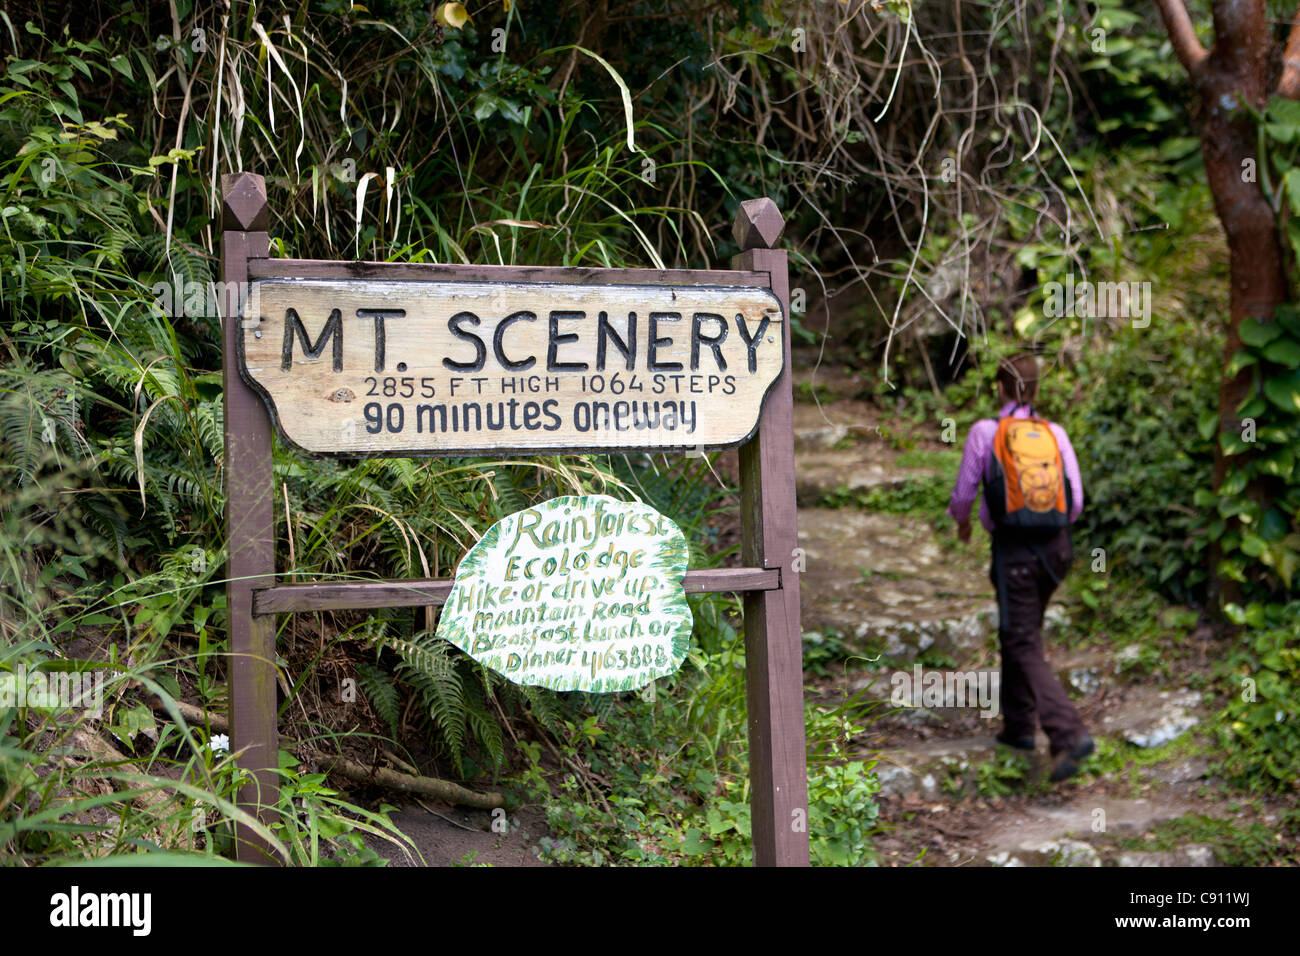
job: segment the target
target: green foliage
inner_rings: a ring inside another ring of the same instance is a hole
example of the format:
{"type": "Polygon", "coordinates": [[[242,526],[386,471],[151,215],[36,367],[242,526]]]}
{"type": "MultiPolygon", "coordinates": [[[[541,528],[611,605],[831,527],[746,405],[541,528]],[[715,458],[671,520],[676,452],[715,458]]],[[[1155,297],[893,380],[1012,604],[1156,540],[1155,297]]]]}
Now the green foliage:
{"type": "Polygon", "coordinates": [[[287,846],[290,864],[304,866],[387,866],[387,860],[365,842],[364,835],[369,834],[392,843],[403,851],[409,861],[414,862],[419,853],[409,839],[399,831],[388,817],[395,807],[384,805],[377,811],[366,810],[351,803],[324,784],[326,773],[301,773],[294,755],[280,751],[280,819],[270,828],[287,846]]]}
{"type": "MultiPolygon", "coordinates": [[[[239,781],[229,760],[217,760],[201,729],[187,727],[182,719],[159,720],[129,688],[137,682],[174,711],[173,697],[146,667],[62,658],[48,641],[32,639],[0,646],[0,687],[18,706],[0,708],[0,861],[11,866],[79,862],[114,855],[143,853],[182,854],[190,865],[212,863],[223,844],[206,827],[228,832],[235,821],[250,823],[282,853],[286,848],[230,802],[239,781]],[[75,689],[54,696],[33,692],[47,680],[84,676],[94,681],[98,692],[82,687],[82,705],[73,700],[75,689]],[[100,726],[118,738],[114,744],[99,733],[100,726]]],[[[73,625],[84,622],[70,615],[73,625]]]]}
{"type": "Polygon", "coordinates": [[[810,765],[808,822],[813,865],[853,866],[874,865],[878,862],[871,838],[877,826],[879,808],[874,796],[879,792],[879,783],[873,771],[875,759],[862,760],[851,753],[850,744],[866,728],[850,702],[836,710],[814,709],[806,714],[810,765]]]}
{"type": "MultiPolygon", "coordinates": [[[[1159,591],[1180,602],[1204,599],[1209,525],[1192,493],[1211,481],[1214,447],[1197,430],[1198,416],[1216,406],[1225,297],[1218,279],[1227,275],[1219,235],[1186,110],[1185,79],[1153,10],[1133,11],[1116,0],[1044,9],[1030,20],[1077,69],[1077,83],[1055,83],[1042,122],[1055,138],[1037,137],[1033,160],[1008,174],[1021,190],[1039,178],[1042,164],[1060,186],[1051,201],[1035,195],[999,204],[999,235],[1007,235],[1019,284],[989,304],[956,377],[938,397],[926,386],[904,392],[900,412],[936,431],[950,417],[964,434],[976,418],[994,414],[996,368],[1003,355],[1024,348],[1037,350],[1044,375],[1036,409],[1066,427],[1081,464],[1086,508],[1075,530],[1076,554],[1105,549],[1108,568],[1134,572],[1159,591]],[[1069,280],[1149,283],[1151,314],[1147,327],[1121,316],[1055,315],[1048,310],[1051,285],[1069,280]],[[1079,95],[1090,108],[1075,112],[1079,95]]],[[[956,251],[969,255],[971,221],[932,221],[921,255],[927,262],[954,261],[956,251]]]]}
{"type": "MultiPolygon", "coordinates": [[[[809,754],[810,767],[807,820],[791,822],[807,825],[813,866],[852,866],[875,865],[876,859],[870,843],[879,813],[874,797],[880,786],[871,770],[874,762],[851,759],[846,749],[851,739],[864,730],[845,710],[833,711],[813,707],[806,711],[807,732],[813,744],[809,754]]],[[[752,861],[752,835],[749,803],[733,798],[718,798],[707,807],[702,826],[685,830],[681,852],[726,865],[749,865],[752,861]]],[[[731,794],[739,789],[734,782],[726,790],[731,794]]]]}
{"type": "Polygon", "coordinates": [[[1300,433],[1300,311],[1290,305],[1280,307],[1273,323],[1245,319],[1238,330],[1243,344],[1230,359],[1231,370],[1249,370],[1253,388],[1236,411],[1241,421],[1240,429],[1218,429],[1217,414],[1206,414],[1201,421],[1203,437],[1213,437],[1217,432],[1218,444],[1230,463],[1216,492],[1198,491],[1196,504],[1213,511],[1208,535],[1219,542],[1225,554],[1218,567],[1225,576],[1242,584],[1246,597],[1264,601],[1277,600],[1292,592],[1300,565],[1300,472],[1296,472],[1295,436],[1300,433]],[[1248,489],[1262,489],[1264,494],[1248,494],[1248,489]]]}
{"type": "Polygon", "coordinates": [[[853,489],[843,484],[826,493],[818,503],[820,507],[835,508],[850,507],[865,511],[895,514],[912,514],[932,520],[941,517],[946,509],[960,462],[959,455],[946,456],[944,471],[938,474],[922,475],[898,485],[853,489]]]}
{"type": "Polygon", "coordinates": [[[1159,747],[1141,748],[1115,737],[1096,737],[1096,752],[1083,762],[1079,773],[1086,779],[1108,780],[1117,784],[1124,782],[1136,796],[1149,790],[1152,771],[1177,760],[1183,760],[1206,752],[1206,746],[1194,730],[1185,732],[1173,740],[1159,747]]]}
{"type": "Polygon", "coordinates": [[[1214,817],[1203,813],[1192,813],[1161,822],[1151,830],[1151,839],[1129,838],[1119,841],[1124,850],[1167,851],[1191,843],[1208,844],[1213,848],[1218,866],[1243,867],[1281,865],[1295,865],[1297,858],[1295,850],[1296,839],[1300,837],[1300,816],[1294,808],[1284,811],[1276,829],[1255,821],[1245,822],[1237,815],[1242,808],[1239,804],[1229,803],[1228,808],[1234,815],[1227,818],[1214,817]]]}
{"type": "Polygon", "coordinates": [[[974,794],[987,798],[999,798],[1012,795],[1041,793],[1047,790],[1040,776],[1031,776],[1031,756],[1000,745],[992,757],[975,763],[954,757],[943,757],[934,768],[939,777],[939,787],[945,793],[957,798],[974,794]]]}
{"type": "Polygon", "coordinates": [[[1202,595],[1206,578],[1206,521],[1192,492],[1209,481],[1213,462],[1211,446],[1197,431],[1197,415],[1216,403],[1215,342],[1209,330],[1152,322],[1152,327],[1105,348],[1087,349],[1073,375],[1083,396],[1068,408],[1062,422],[1070,436],[1083,472],[1085,508],[1075,531],[1076,552],[1090,558],[1093,548],[1104,548],[1108,571],[1127,568],[1178,601],[1202,595]]]}
{"type": "Polygon", "coordinates": [[[1024,789],[1027,782],[1029,762],[1027,755],[1020,753],[1006,752],[1004,748],[991,759],[976,765],[974,783],[976,791],[982,796],[989,797],[1007,796],[1024,789]]]}
{"type": "MultiPolygon", "coordinates": [[[[10,56],[0,79],[0,506],[1,612],[7,641],[71,636],[89,622],[152,662],[173,653],[167,669],[213,707],[224,699],[224,501],[219,326],[211,290],[215,157],[252,156],[271,184],[276,252],[333,257],[344,247],[378,258],[610,265],[659,263],[664,235],[708,237],[697,215],[637,199],[645,184],[618,144],[626,131],[604,119],[576,84],[561,94],[545,82],[550,64],[485,56],[487,34],[414,39],[429,11],[401,3],[393,18],[349,22],[333,43],[319,42],[312,18],[248,18],[197,27],[224,55],[244,97],[237,112],[217,105],[230,88],[215,59],[185,41],[157,47],[149,10],[126,10],[105,41],[50,40],[33,25],[20,37],[33,58],[10,56]],[[185,75],[190,110],[177,117],[159,87],[159,63],[168,76],[185,75]],[[401,60],[393,70],[347,81],[342,65],[348,58],[401,60]],[[441,145],[395,136],[393,116],[405,108],[402,129],[442,129],[441,145]],[[396,168],[392,202],[367,172],[396,168]],[[132,104],[129,114],[102,114],[105,100],[132,104]]],[[[646,458],[321,462],[276,449],[279,566],[292,578],[444,576],[491,521],[545,497],[587,491],[649,497],[691,533],[698,554],[716,549],[704,522],[720,501],[702,460],[681,468],[646,458]]],[[[397,736],[409,714],[440,756],[466,776],[508,763],[503,717],[555,729],[564,713],[589,703],[510,684],[441,644],[409,612],[385,613],[361,624],[348,615],[286,624],[278,650],[293,690],[283,720],[337,701],[337,678],[316,672],[323,658],[355,676],[382,729],[397,736]],[[318,632],[302,641],[299,623],[318,632]]],[[[317,862],[354,844],[358,826],[333,834],[321,811],[284,831],[298,862],[317,862]]],[[[660,154],[670,139],[638,122],[635,131],[664,174],[706,168],[660,154]]],[[[318,780],[287,782],[306,807],[339,806],[318,780]]],[[[147,727],[146,711],[125,707],[110,725],[133,740],[147,727]]],[[[698,614],[718,624],[716,601],[693,599],[698,614]]],[[[353,14],[331,10],[334,25],[353,14]]]]}
{"type": "MultiPolygon", "coordinates": [[[[724,652],[700,656],[703,670],[657,681],[654,695],[615,700],[603,733],[594,734],[572,725],[560,750],[569,769],[585,767],[611,782],[607,796],[577,772],[565,771],[557,796],[551,797],[536,765],[539,750],[529,759],[533,767],[519,781],[547,802],[547,821],[554,835],[540,841],[544,858],[554,863],[592,865],[749,865],[752,861],[743,663],[739,640],[733,636],[724,652]]],[[[877,818],[873,761],[848,752],[848,741],[863,731],[861,706],[848,702],[833,711],[809,705],[805,713],[809,746],[809,801],[806,818],[796,822],[807,827],[815,865],[868,865],[875,861],[871,841],[877,818]]]]}
{"type": "MultiPolygon", "coordinates": [[[[1247,375],[1250,386],[1230,421],[1221,421],[1216,409],[1208,406],[1199,420],[1201,438],[1215,441],[1227,464],[1222,480],[1213,491],[1207,481],[1196,494],[1196,504],[1212,513],[1207,535],[1222,550],[1217,573],[1239,585],[1241,596],[1251,604],[1228,612],[1233,621],[1255,627],[1266,617],[1273,619],[1283,603],[1294,598],[1300,562],[1300,471],[1296,467],[1295,437],[1300,431],[1300,311],[1293,302],[1279,306],[1269,322],[1247,317],[1236,329],[1241,345],[1229,358],[1225,374],[1231,378],[1247,375]]],[[[1292,268],[1300,248],[1300,228],[1296,216],[1300,203],[1300,103],[1275,98],[1262,112],[1251,111],[1258,129],[1261,152],[1266,158],[1259,170],[1260,186],[1277,212],[1279,232],[1291,243],[1292,268]]]]}
{"type": "Polygon", "coordinates": [[[822,631],[804,631],[802,661],[805,674],[818,677],[824,677],[842,673],[847,663],[854,656],[854,648],[838,631],[827,629],[822,631]]]}
{"type": "MultiPolygon", "coordinates": [[[[420,632],[409,640],[385,639],[380,646],[393,650],[400,660],[395,669],[397,674],[416,691],[429,725],[445,747],[452,762],[459,772],[464,773],[466,749],[472,738],[482,747],[490,764],[499,769],[505,762],[503,734],[494,714],[490,711],[488,695],[498,686],[514,688],[491,671],[481,668],[446,642],[437,640],[431,632],[420,632]]],[[[384,689],[378,688],[379,696],[370,698],[382,716],[391,705],[384,703],[384,689]]],[[[516,691],[516,699],[527,700],[516,691]]]]}
{"type": "Polygon", "coordinates": [[[1235,623],[1250,628],[1239,635],[1217,670],[1221,690],[1226,696],[1226,704],[1216,719],[1216,734],[1223,756],[1216,770],[1242,789],[1293,793],[1300,778],[1300,629],[1297,625],[1300,602],[1284,606],[1228,606],[1227,613],[1235,623]]]}
{"type": "MultiPolygon", "coordinates": [[[[1295,572],[1295,505],[1285,488],[1256,516],[1233,485],[1201,503],[1188,496],[1209,484],[1210,443],[1196,416],[1212,406],[1220,307],[1192,291],[1219,267],[1194,253],[1208,213],[1182,105],[1186,93],[1153,11],[1101,5],[993,4],[963,13],[988,29],[989,42],[956,57],[935,42],[952,34],[947,8],[890,4],[847,19],[832,5],[807,7],[809,57],[789,57],[785,5],[740,4],[698,15],[616,17],[588,42],[617,73],[572,45],[592,21],[582,4],[483,9],[461,30],[435,25],[429,4],[392,0],[377,8],[318,0],[292,7],[257,2],[236,18],[202,5],[129,6],[90,26],[98,41],[0,25],[15,49],[0,79],[0,615],[8,648],[35,641],[48,661],[61,657],[57,639],[87,632],[112,638],[157,679],[217,707],[225,693],[219,320],[201,292],[214,273],[218,172],[245,166],[268,176],[275,255],[575,265],[715,265],[736,248],[717,228],[743,196],[771,194],[788,214],[795,272],[847,274],[870,258],[904,300],[945,265],[971,263],[958,303],[936,296],[979,346],[946,394],[906,394],[902,411],[934,426],[951,416],[964,428],[986,409],[999,351],[1025,338],[1063,364],[1048,381],[1043,407],[1071,429],[1090,498],[1076,548],[1098,547],[1166,593],[1193,600],[1202,590],[1204,542],[1215,532],[1255,599],[1239,616],[1269,623],[1295,572]],[[1039,319],[1044,283],[1084,269],[1094,278],[1152,280],[1162,306],[1147,331],[1039,319]],[[894,30],[904,23],[940,55],[897,60],[894,30]],[[891,208],[897,235],[871,237],[871,253],[838,222],[885,222],[891,208]],[[808,64],[842,63],[842,48],[873,65],[807,77],[808,64]],[[825,116],[834,141],[809,134],[800,116],[825,116]],[[956,185],[933,171],[951,153],[962,161],[956,185]],[[980,102],[998,107],[969,115],[971,66],[980,102]],[[841,75],[875,94],[846,96],[841,75]],[[179,310],[162,282],[187,289],[179,310]],[[889,161],[863,168],[862,150],[889,161]],[[1197,515],[1215,507],[1223,529],[1197,515]]],[[[467,776],[512,766],[502,719],[539,735],[522,743],[521,783],[548,802],[557,836],[552,859],[591,862],[748,861],[743,658],[730,601],[694,596],[696,670],[663,682],[656,700],[560,697],[508,684],[431,638],[432,614],[302,616],[284,627],[278,647],[292,692],[281,719],[337,720],[320,702],[337,698],[333,671],[356,676],[381,731],[401,736],[412,719],[441,759],[467,776]],[[578,768],[552,802],[540,758],[543,743],[578,768]]],[[[640,497],[679,521],[699,566],[721,541],[713,517],[734,507],[699,462],[680,468],[656,458],[319,462],[278,449],[275,464],[279,566],[296,579],[443,576],[493,520],[547,496],[593,491],[640,497]]],[[[107,761],[29,781],[48,754],[16,724],[6,728],[5,773],[4,846],[30,862],[125,849],[132,839],[172,846],[127,799],[110,800],[119,829],[60,830],[54,804],[120,771],[107,761]]],[[[848,757],[836,718],[809,712],[814,748],[808,827],[819,862],[867,862],[874,809],[869,762],[848,757]]],[[[392,835],[382,821],[343,806],[318,776],[286,766],[281,845],[296,862],[373,862],[357,831],[392,835]]],[[[224,845],[231,780],[128,696],[106,722],[143,760],[150,728],[169,740],[156,757],[196,762],[191,802],[206,799],[226,816],[201,842],[207,857],[224,845]]],[[[1266,427],[1293,428],[1295,342],[1252,342],[1266,427]]],[[[834,504],[941,515],[956,466],[956,453],[918,464],[941,471],[896,490],[835,497],[834,504]]],[[[1272,167],[1262,170],[1279,210],[1294,206],[1290,107],[1269,109],[1272,167]]],[[[1291,482],[1284,442],[1270,438],[1266,456],[1238,456],[1270,482],[1291,482]]],[[[1120,616],[1105,586],[1087,589],[1100,620],[1120,616]]],[[[1009,767],[990,767],[983,789],[1012,785],[1009,767]]],[[[827,667],[839,652],[831,637],[813,661],[827,667]]],[[[879,317],[861,341],[877,360],[879,317]]],[[[903,328],[937,317],[899,309],[903,328]]],[[[884,425],[881,437],[906,450],[910,439],[884,425]]],[[[902,378],[921,382],[914,345],[902,378]]]]}
{"type": "Polygon", "coordinates": [[[357,680],[366,697],[395,738],[398,734],[400,696],[394,682],[388,673],[373,664],[362,662],[356,666],[357,680]]]}

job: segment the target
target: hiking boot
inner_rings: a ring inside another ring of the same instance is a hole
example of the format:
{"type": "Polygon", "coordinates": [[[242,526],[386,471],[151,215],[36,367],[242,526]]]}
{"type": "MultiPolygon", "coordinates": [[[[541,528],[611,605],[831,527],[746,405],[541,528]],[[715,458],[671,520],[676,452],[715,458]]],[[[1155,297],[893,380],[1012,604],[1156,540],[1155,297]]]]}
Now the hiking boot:
{"type": "Polygon", "coordinates": [[[1004,731],[995,737],[996,743],[1019,750],[1026,751],[1031,751],[1035,750],[1035,741],[1033,736],[1029,735],[1016,737],[1008,736],[1007,732],[1004,731]]]}
{"type": "Polygon", "coordinates": [[[1052,783],[1060,782],[1072,776],[1077,772],[1082,761],[1095,751],[1095,744],[1091,737],[1086,734],[1076,740],[1071,747],[1061,752],[1054,757],[1053,766],[1049,779],[1052,783]]]}

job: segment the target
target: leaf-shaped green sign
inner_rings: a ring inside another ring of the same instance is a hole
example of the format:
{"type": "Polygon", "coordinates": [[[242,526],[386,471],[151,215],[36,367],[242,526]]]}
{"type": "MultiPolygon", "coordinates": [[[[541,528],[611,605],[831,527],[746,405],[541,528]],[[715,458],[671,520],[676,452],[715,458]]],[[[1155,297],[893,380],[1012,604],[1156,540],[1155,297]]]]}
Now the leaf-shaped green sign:
{"type": "Polygon", "coordinates": [[[517,684],[602,693],[636,690],[679,669],[688,649],[693,619],[682,588],[688,561],[688,544],[676,524],[650,507],[602,496],[559,497],[510,515],[493,525],[461,561],[436,633],[517,684]]]}

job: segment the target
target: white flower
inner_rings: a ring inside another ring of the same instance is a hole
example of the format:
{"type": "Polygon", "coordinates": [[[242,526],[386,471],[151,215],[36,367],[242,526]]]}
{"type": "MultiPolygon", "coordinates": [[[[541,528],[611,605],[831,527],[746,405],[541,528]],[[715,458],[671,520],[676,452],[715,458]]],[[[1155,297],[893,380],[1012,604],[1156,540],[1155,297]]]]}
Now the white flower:
{"type": "Polygon", "coordinates": [[[228,753],[230,748],[229,737],[225,734],[218,734],[212,736],[210,740],[210,748],[214,754],[223,753],[228,753]]]}

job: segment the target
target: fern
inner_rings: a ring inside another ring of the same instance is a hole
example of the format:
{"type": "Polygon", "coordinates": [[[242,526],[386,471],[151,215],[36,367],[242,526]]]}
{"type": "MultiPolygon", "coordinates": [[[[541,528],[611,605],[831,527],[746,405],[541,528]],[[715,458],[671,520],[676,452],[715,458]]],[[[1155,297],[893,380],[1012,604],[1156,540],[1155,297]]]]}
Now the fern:
{"type": "Polygon", "coordinates": [[[466,697],[468,726],[498,771],[505,765],[504,741],[500,725],[495,714],[488,709],[487,695],[491,693],[492,673],[481,666],[476,666],[480,680],[468,683],[466,697]]]}
{"type": "Polygon", "coordinates": [[[516,480],[510,468],[502,468],[496,472],[496,487],[499,495],[498,506],[498,515],[502,517],[524,509],[528,507],[528,502],[516,484],[516,480]]]}
{"type": "Polygon", "coordinates": [[[559,728],[559,719],[557,699],[553,692],[542,688],[527,686],[521,686],[517,688],[519,698],[525,703],[533,716],[542,727],[551,732],[557,732],[559,728]]]}
{"type": "Polygon", "coordinates": [[[420,692],[425,711],[446,745],[453,762],[462,773],[467,733],[468,708],[462,676],[452,656],[453,648],[423,631],[409,641],[390,639],[382,642],[399,656],[401,662],[397,667],[399,674],[420,692]]]}
{"type": "Polygon", "coordinates": [[[0,445],[9,464],[17,473],[17,484],[21,486],[31,482],[42,458],[49,449],[42,446],[42,432],[39,416],[26,393],[6,382],[0,383],[0,429],[0,445]]]}
{"type": "Polygon", "coordinates": [[[375,711],[388,726],[394,737],[398,736],[398,724],[400,712],[400,700],[398,690],[389,675],[377,666],[364,662],[357,665],[357,675],[358,681],[375,711]]]}

